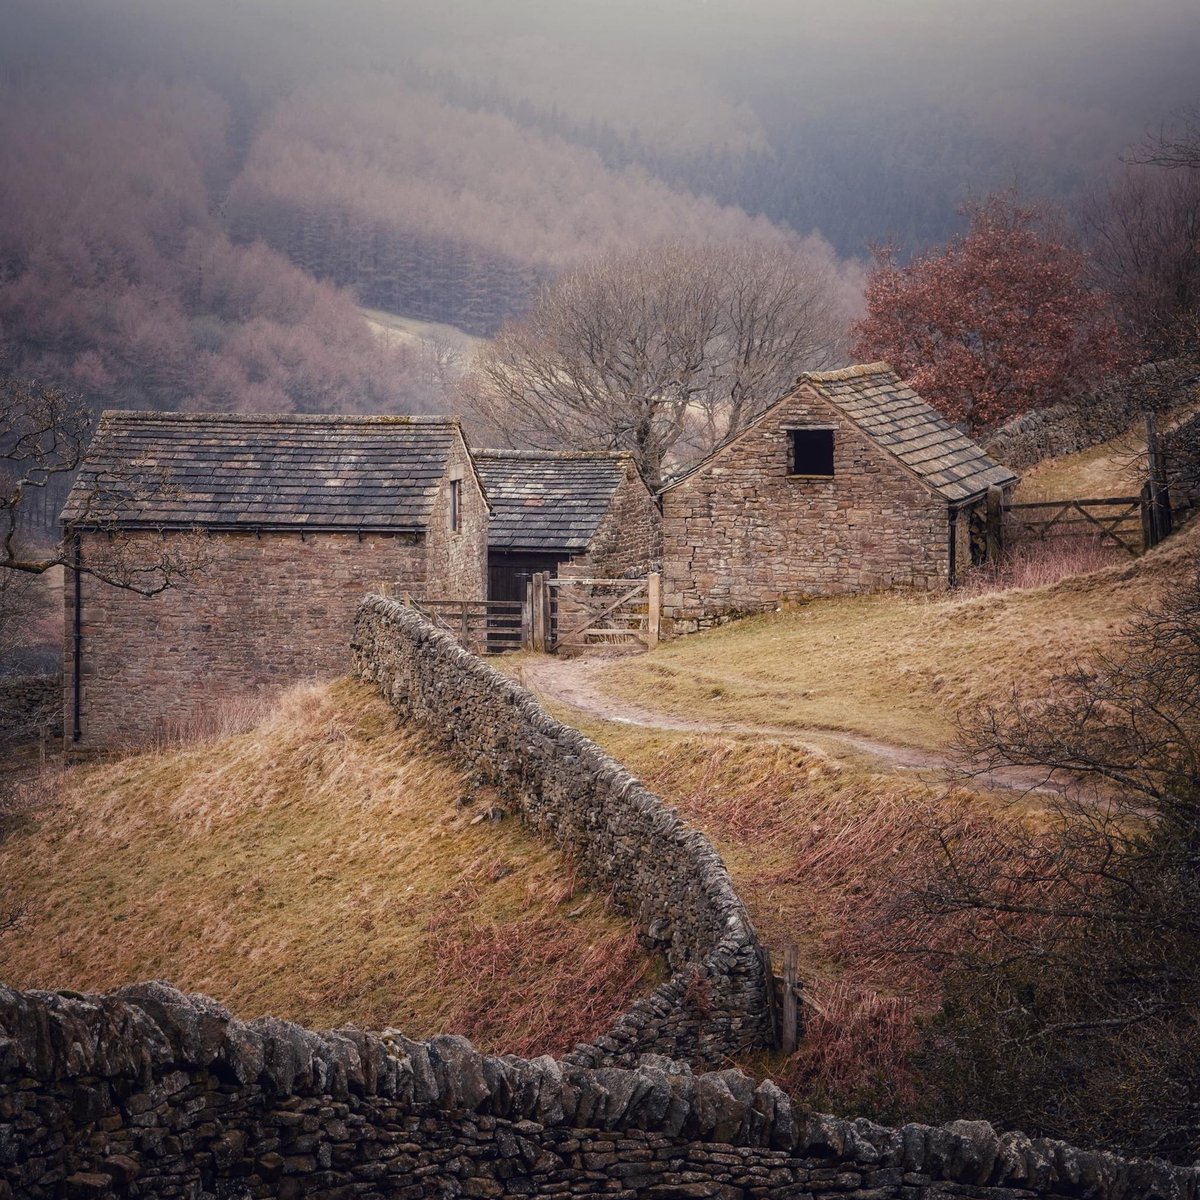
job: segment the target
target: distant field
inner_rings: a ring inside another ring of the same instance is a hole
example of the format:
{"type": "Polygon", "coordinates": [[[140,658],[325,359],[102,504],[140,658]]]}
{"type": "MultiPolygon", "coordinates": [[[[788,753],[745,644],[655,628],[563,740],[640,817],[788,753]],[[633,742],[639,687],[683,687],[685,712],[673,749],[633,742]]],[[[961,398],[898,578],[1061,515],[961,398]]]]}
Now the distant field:
{"type": "Polygon", "coordinates": [[[461,354],[468,354],[485,340],[467,333],[453,325],[420,320],[380,310],[360,306],[359,310],[373,330],[384,340],[393,344],[433,344],[447,347],[461,354]]]}
{"type": "Polygon", "coordinates": [[[492,797],[469,799],[466,775],[414,733],[398,728],[389,707],[367,686],[344,680],[331,686],[294,689],[258,728],[220,741],[68,770],[50,805],[0,829],[0,892],[6,902],[29,905],[24,927],[0,934],[0,980],[11,986],[100,990],[151,977],[212,995],[245,1018],[268,1013],[313,1025],[397,1026],[414,1036],[443,1031],[462,1032],[483,1046],[510,1052],[561,1052],[600,1033],[656,970],[638,950],[635,932],[597,897],[577,890],[572,870],[557,850],[530,835],[516,819],[483,819],[492,797]]]}

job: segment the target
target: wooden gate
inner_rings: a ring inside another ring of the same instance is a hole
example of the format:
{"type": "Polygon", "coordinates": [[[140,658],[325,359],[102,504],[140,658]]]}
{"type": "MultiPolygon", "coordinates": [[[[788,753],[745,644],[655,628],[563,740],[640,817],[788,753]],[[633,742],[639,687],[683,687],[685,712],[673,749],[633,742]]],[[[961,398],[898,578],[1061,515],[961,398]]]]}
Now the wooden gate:
{"type": "Polygon", "coordinates": [[[1117,546],[1136,556],[1157,541],[1147,522],[1147,498],[1143,495],[1089,499],[1073,499],[1009,504],[1004,506],[1006,521],[1005,540],[1016,540],[1028,538],[1043,540],[1051,538],[1090,535],[1117,546]]]}
{"type": "Polygon", "coordinates": [[[658,644],[660,634],[661,578],[657,573],[638,579],[552,576],[538,572],[531,583],[531,602],[534,648],[554,652],[560,649],[639,644],[651,649],[658,644]]]}

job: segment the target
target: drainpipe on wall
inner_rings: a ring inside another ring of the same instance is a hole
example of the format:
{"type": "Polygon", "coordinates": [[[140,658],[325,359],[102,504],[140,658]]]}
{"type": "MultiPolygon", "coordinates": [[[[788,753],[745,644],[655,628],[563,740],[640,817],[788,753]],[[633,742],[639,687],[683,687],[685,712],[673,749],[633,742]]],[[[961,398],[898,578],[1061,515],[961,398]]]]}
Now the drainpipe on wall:
{"type": "Polygon", "coordinates": [[[82,550],[80,534],[76,531],[73,535],[74,610],[73,615],[73,700],[72,741],[76,743],[81,740],[81,681],[82,659],[82,626],[81,619],[82,589],[81,582],[82,550]]]}
{"type": "Polygon", "coordinates": [[[954,507],[949,507],[948,540],[949,555],[948,572],[949,588],[957,587],[956,558],[957,511],[954,507]]]}

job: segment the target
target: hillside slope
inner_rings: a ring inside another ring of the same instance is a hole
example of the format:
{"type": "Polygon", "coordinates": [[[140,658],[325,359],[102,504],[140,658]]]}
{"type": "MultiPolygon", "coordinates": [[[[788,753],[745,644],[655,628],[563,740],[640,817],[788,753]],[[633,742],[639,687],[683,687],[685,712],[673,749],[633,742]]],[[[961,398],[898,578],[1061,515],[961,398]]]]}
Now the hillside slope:
{"type": "Polygon", "coordinates": [[[0,980],[11,986],[105,990],[136,979],[164,978],[184,990],[210,993],[245,1018],[267,1013],[313,1025],[399,1026],[412,1036],[459,1031],[486,1047],[519,1053],[561,1052],[601,1032],[639,989],[649,969],[630,926],[613,916],[600,898],[578,893],[569,863],[512,819],[486,819],[493,800],[487,793],[472,797],[467,776],[416,734],[401,727],[383,700],[364,684],[345,680],[329,686],[295,688],[257,729],[219,741],[69,770],[49,805],[0,830],[0,873],[10,902],[29,906],[21,928],[0,933],[0,980]]]}
{"type": "Polygon", "coordinates": [[[834,728],[917,746],[943,747],[953,739],[955,719],[980,704],[999,699],[1015,685],[1039,686],[1075,658],[1102,648],[1136,608],[1149,602],[1200,555],[1200,523],[1195,523],[1147,555],[1045,587],[931,596],[897,592],[816,600],[660,645],[654,652],[616,664],[602,680],[603,689],[629,702],[694,719],[791,728],[834,728]]]}

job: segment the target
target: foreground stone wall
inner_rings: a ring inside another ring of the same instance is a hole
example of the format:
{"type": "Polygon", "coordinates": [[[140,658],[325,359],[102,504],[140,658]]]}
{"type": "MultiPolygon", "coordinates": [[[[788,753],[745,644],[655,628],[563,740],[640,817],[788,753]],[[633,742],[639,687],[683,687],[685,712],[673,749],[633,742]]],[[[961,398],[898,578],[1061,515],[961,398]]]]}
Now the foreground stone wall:
{"type": "Polygon", "coordinates": [[[664,953],[673,977],[625,1015],[595,1045],[578,1046],[569,1058],[578,1064],[629,1063],[648,1051],[711,1066],[770,1042],[767,959],[720,856],[704,835],[687,827],[672,810],[585,736],[549,716],[530,693],[458,646],[455,640],[395,601],[371,595],[360,606],[354,637],[354,662],[359,675],[378,683],[395,710],[441,739],[536,830],[568,849],[587,883],[609,895],[618,908],[632,916],[649,948],[664,953]]]}
{"type": "Polygon", "coordinates": [[[797,1112],[777,1087],[729,1070],[697,1076],[662,1058],[625,1070],[480,1055],[465,1039],[449,1036],[411,1042],[396,1031],[314,1033],[269,1017],[243,1024],[206,997],[185,996],[162,984],[141,984],[106,997],[0,990],[0,1200],[59,1200],[64,1197],[315,1198],[557,1197],[585,1196],[799,1200],[921,1200],[954,1196],[977,1200],[1197,1200],[1200,1172],[1075,1150],[1060,1143],[995,1132],[983,1122],[891,1128],[797,1112]]]}
{"type": "Polygon", "coordinates": [[[695,472],[663,491],[663,613],[675,633],[691,632],[731,616],[772,609],[787,597],[852,593],[902,585],[930,589],[946,586],[949,576],[949,511],[946,503],[921,484],[810,387],[802,387],[695,472]],[[834,427],[834,475],[825,479],[789,475],[788,427],[808,424],[834,427]]]}
{"type": "MultiPolygon", "coordinates": [[[[85,573],[81,581],[82,652],[80,746],[103,749],[150,740],[161,733],[204,720],[219,706],[307,679],[345,674],[350,664],[345,638],[332,631],[349,628],[363,592],[385,578],[416,589],[426,580],[426,550],[417,534],[371,535],[266,531],[215,533],[206,541],[212,559],[199,576],[150,598],[106,585],[85,573]]],[[[75,589],[68,569],[65,587],[64,706],[68,744],[72,739],[74,672],[73,638],[75,589]]],[[[85,565],[106,535],[85,533],[81,540],[85,565]]],[[[160,534],[130,534],[131,543],[146,539],[150,557],[162,552],[160,534]]]]}

